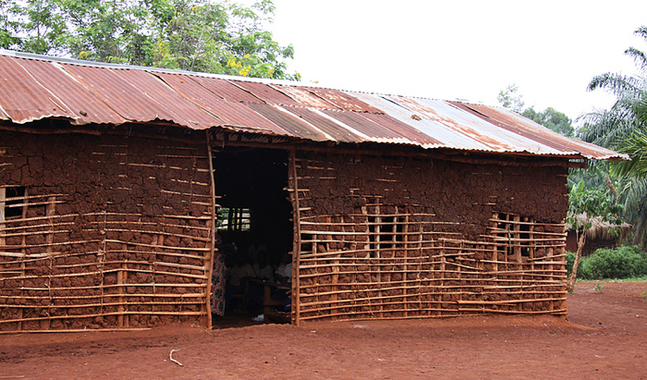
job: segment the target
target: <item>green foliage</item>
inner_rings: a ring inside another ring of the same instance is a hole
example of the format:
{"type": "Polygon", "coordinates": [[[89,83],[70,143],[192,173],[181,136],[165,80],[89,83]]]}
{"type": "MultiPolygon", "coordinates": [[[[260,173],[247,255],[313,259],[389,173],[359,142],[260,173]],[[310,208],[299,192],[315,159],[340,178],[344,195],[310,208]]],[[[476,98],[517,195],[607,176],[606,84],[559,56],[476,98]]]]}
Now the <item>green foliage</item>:
{"type": "Polygon", "coordinates": [[[633,176],[641,178],[647,177],[647,128],[641,128],[635,130],[624,138],[622,140],[622,145],[619,145],[615,148],[630,155],[632,161],[623,162],[614,164],[613,168],[613,172],[617,177],[629,176],[633,176]]]}
{"type": "Polygon", "coordinates": [[[529,108],[523,111],[522,116],[526,117],[552,130],[565,136],[570,137],[574,135],[574,129],[572,126],[572,120],[563,113],[558,111],[551,107],[547,107],[543,112],[536,112],[533,108],[529,108]]]}
{"type": "Polygon", "coordinates": [[[646,245],[647,239],[647,137],[646,128],[640,128],[629,134],[622,140],[622,144],[616,147],[617,150],[630,155],[631,161],[613,163],[611,166],[611,172],[618,180],[618,187],[619,198],[622,200],[625,211],[624,216],[633,223],[634,239],[634,243],[646,245]]]}
{"type": "Polygon", "coordinates": [[[3,47],[33,53],[69,56],[80,59],[196,71],[282,79],[298,79],[300,74],[288,74],[285,60],[293,58],[293,46],[282,46],[277,43],[270,32],[264,29],[265,24],[271,22],[274,6],[271,0],[262,0],[248,8],[235,3],[203,0],[135,0],[113,1],[87,0],[29,0],[13,5],[5,0],[0,0],[0,6],[4,19],[0,19],[0,43],[3,47]]]}
{"type": "Polygon", "coordinates": [[[599,283],[597,283],[595,287],[592,290],[596,292],[601,292],[603,288],[603,286],[599,283]]]}
{"type": "Polygon", "coordinates": [[[525,103],[522,95],[518,93],[519,89],[515,83],[506,87],[506,89],[500,91],[497,97],[498,102],[505,108],[507,108],[544,126],[554,131],[569,137],[573,135],[574,131],[571,119],[567,117],[564,113],[557,111],[554,108],[550,107],[540,113],[532,107],[524,109],[525,103]]]}
{"type": "Polygon", "coordinates": [[[602,220],[618,225],[622,223],[620,216],[622,210],[622,206],[615,204],[611,196],[605,191],[598,189],[589,189],[585,187],[585,182],[581,181],[580,183],[572,188],[569,194],[569,215],[566,221],[578,229],[586,229],[590,228],[593,217],[601,217],[602,220]],[[583,223],[578,222],[577,215],[586,214],[587,220],[583,223]]]}
{"type": "Polygon", "coordinates": [[[497,97],[498,102],[505,108],[511,109],[513,111],[517,113],[521,113],[525,104],[523,100],[523,96],[517,93],[519,89],[516,84],[512,84],[507,86],[505,90],[500,91],[497,97]]]}
{"type": "Polygon", "coordinates": [[[598,249],[590,256],[583,259],[578,274],[578,278],[591,280],[608,279],[622,279],[638,277],[647,275],[647,254],[641,250],[639,246],[626,246],[613,249],[598,249]]]}
{"type": "Polygon", "coordinates": [[[571,272],[572,272],[573,266],[575,260],[576,254],[575,252],[566,251],[566,255],[565,260],[566,258],[566,264],[567,276],[570,276],[571,272]]]}
{"type": "MultiPolygon", "coordinates": [[[[624,217],[633,225],[634,243],[647,245],[647,210],[644,205],[647,204],[647,179],[646,173],[647,144],[646,140],[647,124],[647,55],[637,48],[631,47],[624,52],[635,61],[639,74],[631,76],[617,73],[607,73],[594,77],[589,84],[589,90],[601,89],[615,96],[616,100],[611,108],[586,115],[584,125],[579,131],[579,137],[586,141],[607,147],[630,155],[632,161],[612,164],[612,173],[618,183],[618,200],[624,207],[624,217]]],[[[647,41],[647,27],[643,26],[634,33],[647,41]]]]}

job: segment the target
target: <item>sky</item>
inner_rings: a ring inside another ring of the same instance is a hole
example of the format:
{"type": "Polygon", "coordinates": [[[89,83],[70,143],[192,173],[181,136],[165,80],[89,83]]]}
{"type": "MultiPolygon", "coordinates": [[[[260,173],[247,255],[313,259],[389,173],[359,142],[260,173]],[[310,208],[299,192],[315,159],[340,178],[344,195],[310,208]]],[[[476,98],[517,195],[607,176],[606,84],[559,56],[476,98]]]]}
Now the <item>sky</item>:
{"type": "Polygon", "coordinates": [[[600,90],[588,92],[586,86],[594,76],[608,72],[634,75],[638,73],[632,59],[623,53],[630,45],[647,52],[647,43],[633,33],[637,28],[647,24],[647,0],[576,1],[572,0],[516,1],[490,0],[486,1],[384,0],[273,0],[276,10],[273,24],[267,26],[281,45],[293,44],[295,51],[294,59],[287,62],[291,72],[300,72],[303,82],[340,89],[422,97],[447,100],[457,99],[497,106],[497,94],[509,85],[516,84],[527,106],[539,111],[552,107],[574,119],[584,113],[610,107],[614,98],[600,90]]]}

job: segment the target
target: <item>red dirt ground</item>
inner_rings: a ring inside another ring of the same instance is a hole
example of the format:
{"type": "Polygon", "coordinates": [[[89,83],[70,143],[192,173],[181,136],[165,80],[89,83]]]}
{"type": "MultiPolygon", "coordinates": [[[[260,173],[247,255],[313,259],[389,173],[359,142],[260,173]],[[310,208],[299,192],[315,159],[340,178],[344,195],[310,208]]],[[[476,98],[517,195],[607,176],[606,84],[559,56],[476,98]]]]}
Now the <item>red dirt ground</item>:
{"type": "Polygon", "coordinates": [[[212,330],[196,327],[166,327],[142,331],[116,332],[0,334],[0,379],[58,379],[81,378],[106,379],[138,378],[157,379],[361,379],[490,378],[647,379],[647,282],[601,282],[602,291],[594,290],[596,283],[578,283],[575,293],[568,296],[569,320],[555,317],[476,316],[438,320],[375,321],[309,323],[299,327],[271,324],[212,330]],[[174,349],[173,358],[184,365],[179,366],[168,359],[174,349]]]}

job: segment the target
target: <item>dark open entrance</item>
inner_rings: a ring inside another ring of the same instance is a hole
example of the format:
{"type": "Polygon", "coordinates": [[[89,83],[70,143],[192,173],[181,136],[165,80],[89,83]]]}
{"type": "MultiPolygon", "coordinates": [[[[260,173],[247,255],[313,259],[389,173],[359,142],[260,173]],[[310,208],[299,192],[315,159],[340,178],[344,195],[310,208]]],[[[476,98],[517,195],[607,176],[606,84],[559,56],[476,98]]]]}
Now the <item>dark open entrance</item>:
{"type": "MultiPolygon", "coordinates": [[[[217,228],[222,241],[219,248],[225,260],[225,318],[250,320],[264,313],[264,291],[267,283],[276,283],[287,280],[276,274],[277,268],[287,262],[291,262],[289,255],[292,250],[293,239],[292,206],[286,189],[288,185],[288,153],[283,150],[250,148],[226,147],[222,151],[214,153],[214,162],[217,202],[219,206],[217,228]],[[250,266],[254,273],[249,272],[250,266]]],[[[276,296],[272,311],[281,314],[286,310],[276,296]]],[[[285,312],[285,318],[276,318],[272,320],[289,320],[289,314],[285,312]]],[[[271,292],[274,298],[277,288],[273,287],[271,292]]],[[[267,321],[271,317],[264,317],[267,321]]]]}

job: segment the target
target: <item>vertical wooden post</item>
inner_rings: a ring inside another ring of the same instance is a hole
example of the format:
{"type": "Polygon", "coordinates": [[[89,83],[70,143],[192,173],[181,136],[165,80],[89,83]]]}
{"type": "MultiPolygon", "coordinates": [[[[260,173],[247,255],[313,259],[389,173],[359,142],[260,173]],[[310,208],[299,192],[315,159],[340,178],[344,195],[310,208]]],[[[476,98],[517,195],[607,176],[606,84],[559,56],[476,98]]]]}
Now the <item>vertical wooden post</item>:
{"type": "MultiPolygon", "coordinates": [[[[498,253],[499,249],[498,249],[500,242],[499,240],[495,240],[495,244],[493,245],[492,262],[493,260],[492,266],[492,270],[495,274],[496,278],[499,275],[495,273],[498,271],[498,253]]],[[[496,221],[492,223],[494,224],[493,228],[498,229],[498,225],[500,224],[496,221]]],[[[493,219],[498,220],[498,214],[494,212],[493,219]]],[[[495,235],[496,236],[498,235],[498,231],[495,235]]]]}
{"type": "MultiPolygon", "coordinates": [[[[417,222],[415,227],[418,233],[416,236],[417,242],[417,266],[416,273],[418,294],[418,302],[419,308],[422,314],[423,305],[422,300],[423,295],[422,288],[423,283],[422,280],[422,263],[424,259],[424,251],[423,247],[424,233],[424,223],[417,222]]],[[[409,218],[406,219],[409,221],[409,218]]]]}
{"type": "Polygon", "coordinates": [[[445,273],[446,267],[446,255],[445,257],[446,251],[446,242],[445,238],[439,238],[440,242],[442,243],[440,251],[441,258],[440,267],[441,280],[440,282],[441,286],[444,286],[445,273]]]}
{"type": "Polygon", "coordinates": [[[291,311],[291,319],[293,324],[297,326],[300,324],[300,283],[299,268],[301,249],[300,209],[299,198],[298,177],[298,173],[296,165],[296,149],[292,148],[289,152],[289,168],[291,181],[293,213],[294,233],[292,259],[292,285],[291,296],[292,300],[291,311]]]}
{"type": "MultiPolygon", "coordinates": [[[[402,217],[398,216],[394,217],[394,247],[397,247],[398,224],[402,223],[402,246],[399,248],[404,249],[404,267],[403,265],[404,272],[402,275],[403,285],[405,316],[409,315],[410,304],[412,299],[408,297],[410,291],[414,289],[408,284],[409,262],[409,258],[408,243],[409,239],[408,228],[409,225],[408,214],[406,214],[402,217]]],[[[396,208],[396,214],[398,214],[397,207],[396,208]]],[[[417,288],[418,292],[421,289],[417,288]]]]}
{"type": "Polygon", "coordinates": [[[102,232],[103,240],[98,250],[98,255],[97,253],[99,264],[99,270],[101,278],[100,286],[101,314],[105,313],[104,301],[105,303],[105,293],[104,295],[105,287],[105,272],[104,274],[105,267],[105,263],[107,243],[106,231],[107,227],[107,214],[105,208],[103,211],[103,223],[102,232]]]}
{"type": "Polygon", "coordinates": [[[513,220],[514,221],[513,226],[513,235],[512,233],[513,243],[512,241],[513,247],[514,257],[517,263],[521,263],[521,236],[520,231],[521,223],[520,225],[521,220],[520,215],[514,215],[513,220]]]}
{"type": "Polygon", "coordinates": [[[212,284],[214,257],[216,250],[215,245],[216,223],[217,210],[216,207],[216,193],[212,151],[209,131],[207,129],[206,134],[208,153],[209,169],[211,184],[211,204],[210,237],[211,235],[210,244],[209,256],[206,261],[207,267],[207,285],[205,299],[205,304],[207,316],[207,326],[210,330],[212,327],[211,302],[212,284]]]}
{"type": "MultiPolygon", "coordinates": [[[[117,310],[119,313],[117,319],[118,323],[118,327],[129,327],[129,318],[125,313],[126,309],[124,305],[125,296],[127,297],[126,287],[127,281],[127,270],[128,268],[126,259],[121,263],[121,269],[117,273],[117,284],[121,286],[119,286],[119,304],[117,310]]],[[[122,243],[122,249],[125,255],[127,249],[127,245],[122,243]]]]}
{"type": "MultiPolygon", "coordinates": [[[[55,197],[48,197],[48,203],[46,207],[46,217],[48,217],[48,223],[50,226],[50,233],[46,237],[46,252],[50,255],[50,266],[52,262],[51,252],[52,254],[53,250],[52,246],[54,237],[54,227],[52,218],[55,212],[55,197]]],[[[49,272],[46,281],[46,285],[48,289],[48,296],[51,305],[51,272],[49,272]]],[[[48,311],[48,319],[42,320],[41,323],[41,329],[46,330],[50,330],[50,316],[48,311]]],[[[26,209],[27,209],[26,205],[23,209],[23,218],[26,217],[26,209]]],[[[25,197],[27,197],[27,189],[25,189],[25,197]]],[[[23,245],[25,244],[23,236],[23,245]]],[[[24,203],[28,203],[26,199],[24,203]]]]}
{"type": "Polygon", "coordinates": [[[375,224],[374,228],[375,232],[375,256],[377,263],[377,275],[376,273],[377,281],[377,296],[379,304],[379,309],[378,318],[383,318],[384,302],[382,288],[383,288],[382,281],[382,276],[381,243],[381,224],[382,220],[380,216],[381,214],[380,206],[379,202],[380,198],[376,198],[375,213],[375,219],[374,217],[375,224]]]}
{"type": "MultiPolygon", "coordinates": [[[[455,259],[457,263],[458,264],[462,264],[463,262],[463,258],[462,254],[464,253],[464,242],[462,239],[459,244],[458,251],[458,253],[455,259]]],[[[460,301],[462,301],[463,297],[464,287],[461,286],[459,289],[458,300],[459,301],[458,305],[459,311],[462,305],[460,301]]],[[[461,265],[456,265],[457,279],[461,284],[462,282],[461,271],[463,270],[461,266],[461,265]]]]}
{"type": "MultiPolygon", "coordinates": [[[[23,285],[24,283],[24,279],[26,275],[26,265],[25,261],[26,255],[26,237],[27,236],[23,235],[21,241],[21,276],[23,279],[23,285]]],[[[20,202],[23,204],[21,218],[24,220],[27,216],[28,190],[29,189],[25,188],[23,194],[24,199],[20,202]]],[[[48,330],[50,325],[49,320],[41,320],[40,324],[42,329],[48,330]]],[[[44,285],[48,288],[48,295],[49,293],[50,283],[50,279],[48,275],[45,281],[44,285]]],[[[23,310],[24,309],[20,308],[19,313],[19,318],[22,319],[23,317],[23,310]]],[[[22,329],[22,322],[20,322],[20,329],[22,329]]]]}
{"type": "MultiPolygon", "coordinates": [[[[331,288],[332,292],[331,297],[331,301],[335,302],[338,301],[338,290],[339,292],[338,283],[340,267],[340,258],[343,251],[339,249],[333,260],[332,273],[331,288]]],[[[342,214],[341,219],[341,226],[342,232],[345,232],[344,219],[342,214]]],[[[327,223],[330,225],[332,224],[331,217],[328,217],[327,223]]],[[[332,240],[332,236],[328,234],[327,239],[328,241],[332,240]]],[[[340,235],[342,239],[345,239],[344,235],[340,235]]],[[[329,251],[329,247],[327,245],[327,251],[329,251]]]]}
{"type": "Polygon", "coordinates": [[[4,235],[5,223],[5,217],[6,195],[6,188],[4,187],[0,187],[0,246],[2,246],[6,244],[6,240],[4,235]]]}

